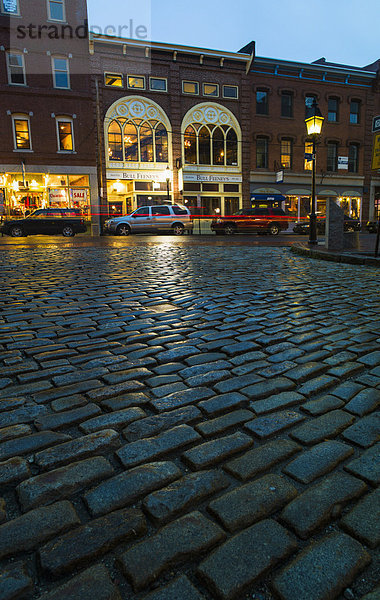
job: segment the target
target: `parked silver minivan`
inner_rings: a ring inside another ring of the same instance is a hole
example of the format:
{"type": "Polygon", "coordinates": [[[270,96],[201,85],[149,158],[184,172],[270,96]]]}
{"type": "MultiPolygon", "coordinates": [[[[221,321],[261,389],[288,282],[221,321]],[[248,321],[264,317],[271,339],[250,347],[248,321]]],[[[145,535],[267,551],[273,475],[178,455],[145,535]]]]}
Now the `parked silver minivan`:
{"type": "Polygon", "coordinates": [[[186,231],[192,233],[193,227],[193,223],[191,219],[190,212],[185,206],[179,205],[158,205],[141,207],[129,214],[121,217],[112,218],[106,221],[104,225],[104,233],[125,236],[136,233],[150,233],[171,232],[177,235],[181,235],[186,231]]]}

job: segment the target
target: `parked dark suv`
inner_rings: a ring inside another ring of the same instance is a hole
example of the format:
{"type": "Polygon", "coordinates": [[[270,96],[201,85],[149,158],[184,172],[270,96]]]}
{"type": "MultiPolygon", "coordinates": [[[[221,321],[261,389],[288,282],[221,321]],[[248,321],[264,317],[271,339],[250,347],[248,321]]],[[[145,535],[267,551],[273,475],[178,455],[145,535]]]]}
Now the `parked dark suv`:
{"type": "Polygon", "coordinates": [[[86,225],[80,209],[75,209],[49,208],[47,209],[38,209],[25,218],[6,221],[3,222],[0,228],[1,233],[15,237],[23,237],[29,235],[41,234],[50,235],[61,234],[66,237],[71,237],[78,233],[82,233],[86,232],[86,225]]]}
{"type": "Polygon", "coordinates": [[[257,207],[248,209],[242,209],[230,216],[220,217],[213,219],[211,226],[211,230],[218,234],[231,235],[237,233],[252,233],[278,235],[280,231],[287,230],[289,226],[287,214],[281,208],[267,207],[257,207]]]}

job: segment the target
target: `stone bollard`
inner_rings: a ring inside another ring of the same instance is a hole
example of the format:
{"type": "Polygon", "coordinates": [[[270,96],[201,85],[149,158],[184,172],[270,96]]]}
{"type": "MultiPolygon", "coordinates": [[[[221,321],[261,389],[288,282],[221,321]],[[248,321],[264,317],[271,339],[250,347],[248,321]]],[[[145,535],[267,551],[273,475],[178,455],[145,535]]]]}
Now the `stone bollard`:
{"type": "Polygon", "coordinates": [[[344,246],[344,215],[343,211],[332,198],[329,198],[326,205],[327,211],[326,216],[325,239],[325,248],[332,250],[343,250],[344,246]]]}

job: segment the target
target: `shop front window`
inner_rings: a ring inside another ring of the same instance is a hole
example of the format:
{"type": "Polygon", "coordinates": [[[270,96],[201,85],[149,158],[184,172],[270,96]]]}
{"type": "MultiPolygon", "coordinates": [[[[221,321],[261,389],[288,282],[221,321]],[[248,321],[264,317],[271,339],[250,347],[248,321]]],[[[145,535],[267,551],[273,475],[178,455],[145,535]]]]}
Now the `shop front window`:
{"type": "Polygon", "coordinates": [[[226,197],[225,200],[225,215],[232,215],[238,211],[239,209],[239,198],[237,197],[226,197]]]}

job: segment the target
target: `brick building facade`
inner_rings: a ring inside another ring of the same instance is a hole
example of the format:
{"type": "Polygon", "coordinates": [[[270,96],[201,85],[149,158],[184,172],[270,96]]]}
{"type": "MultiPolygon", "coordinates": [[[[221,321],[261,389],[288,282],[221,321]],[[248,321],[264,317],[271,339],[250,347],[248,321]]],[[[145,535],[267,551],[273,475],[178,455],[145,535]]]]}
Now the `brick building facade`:
{"type": "Polygon", "coordinates": [[[92,113],[92,100],[90,83],[86,3],[81,0],[59,1],[35,0],[1,0],[0,25],[0,212],[7,217],[23,216],[35,208],[79,206],[88,215],[97,213],[97,187],[96,158],[93,150],[95,135],[92,113]]]}

